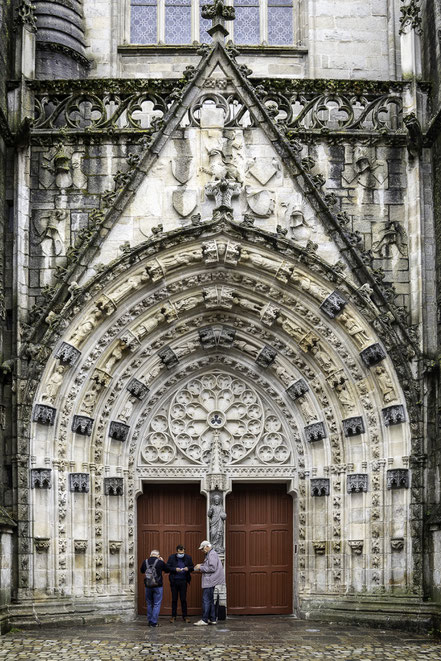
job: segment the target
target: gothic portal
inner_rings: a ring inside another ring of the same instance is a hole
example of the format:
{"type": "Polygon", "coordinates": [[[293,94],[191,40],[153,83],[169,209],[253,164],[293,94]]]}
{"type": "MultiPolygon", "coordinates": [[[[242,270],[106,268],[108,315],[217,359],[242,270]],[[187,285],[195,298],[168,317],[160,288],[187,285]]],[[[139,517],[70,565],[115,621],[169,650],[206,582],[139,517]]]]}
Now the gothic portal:
{"type": "MultiPolygon", "coordinates": [[[[18,302],[11,323],[11,360],[3,361],[5,451],[1,531],[9,593],[0,615],[3,623],[106,617],[133,618],[143,606],[139,566],[152,544],[168,555],[182,539],[195,558],[200,541],[209,535],[224,560],[228,578],[221,600],[230,613],[293,613],[300,617],[428,624],[437,609],[424,600],[436,597],[440,534],[436,513],[428,526],[423,507],[438,494],[434,472],[426,472],[426,456],[434,431],[427,412],[435,405],[426,358],[434,348],[432,227],[417,114],[424,89],[383,69],[365,71],[368,81],[304,78],[314,55],[300,45],[266,43],[276,38],[271,2],[260,5],[258,74],[250,70],[255,51],[224,42],[229,29],[245,40],[242,17],[233,29],[234,8],[221,2],[205,7],[201,23],[193,5],[191,38],[209,27],[210,44],[187,44],[155,78],[158,59],[172,52],[170,44],[122,44],[107,61],[95,40],[94,69],[85,49],[90,36],[91,2],[53,2],[61,11],[60,43],[52,43],[43,1],[33,6],[23,0],[18,25],[22,72],[10,86],[22,121],[14,135],[16,171],[15,242],[11,248],[9,298],[18,302]],[[78,44],[62,42],[75,32],[78,44]],[[38,55],[27,67],[29,52],[38,55]]],[[[137,3],[132,8],[132,33],[148,40],[148,22],[137,3]]],[[[404,21],[383,43],[416,41],[415,27],[404,21]]],[[[162,11],[151,39],[175,38],[162,11]]],[[[286,3],[290,18],[311,2],[286,3]]],[[[199,600],[195,579],[193,607],[199,600]]]]}

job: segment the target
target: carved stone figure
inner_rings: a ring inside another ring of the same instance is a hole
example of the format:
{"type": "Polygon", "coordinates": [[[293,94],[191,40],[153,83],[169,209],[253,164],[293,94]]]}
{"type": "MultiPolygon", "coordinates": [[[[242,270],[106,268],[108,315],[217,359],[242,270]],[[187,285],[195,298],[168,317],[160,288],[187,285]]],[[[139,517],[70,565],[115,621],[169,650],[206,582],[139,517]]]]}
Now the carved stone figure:
{"type": "Polygon", "coordinates": [[[79,325],[73,333],[69,340],[70,343],[77,347],[79,347],[95,328],[102,317],[103,311],[95,305],[90,311],[86,317],[79,325]]]}
{"type": "Polygon", "coordinates": [[[302,290],[306,292],[321,302],[329,295],[330,291],[321,286],[317,283],[312,280],[304,274],[296,270],[294,270],[291,276],[291,279],[295,285],[299,286],[302,290]]]}
{"type": "Polygon", "coordinates": [[[389,373],[385,369],[385,368],[379,365],[374,370],[377,380],[379,386],[383,396],[384,403],[388,403],[396,399],[396,392],[393,386],[389,373]]]}
{"type": "Polygon", "coordinates": [[[276,275],[282,265],[282,261],[277,259],[270,258],[262,255],[256,252],[247,250],[242,250],[240,258],[240,262],[249,263],[258,268],[260,268],[270,273],[276,275]]]}
{"type": "Polygon", "coordinates": [[[178,312],[182,312],[190,310],[196,307],[204,302],[204,298],[202,294],[198,293],[199,294],[194,294],[189,296],[173,302],[175,307],[178,312]]]}
{"type": "Polygon", "coordinates": [[[237,348],[245,353],[246,353],[254,357],[256,357],[259,352],[259,348],[255,346],[244,340],[235,340],[234,345],[237,348]]]}
{"type": "Polygon", "coordinates": [[[380,239],[372,244],[372,251],[382,257],[390,257],[391,253],[391,247],[396,246],[397,250],[402,256],[406,257],[408,253],[407,242],[407,235],[404,229],[398,221],[388,221],[385,226],[380,232],[380,239]]]}
{"type": "Polygon", "coordinates": [[[344,311],[339,315],[339,320],[346,329],[353,339],[356,345],[360,349],[362,349],[370,344],[372,340],[369,336],[364,328],[357,322],[355,318],[351,316],[348,312],[344,311]]]}
{"type": "Polygon", "coordinates": [[[355,408],[355,403],[353,399],[347,389],[344,383],[337,383],[334,388],[334,391],[342,406],[344,410],[351,411],[355,408]]]}
{"type": "Polygon", "coordinates": [[[289,335],[298,343],[305,335],[305,331],[299,326],[298,326],[292,321],[283,315],[279,315],[277,319],[276,318],[276,323],[280,325],[283,330],[289,335]]]}
{"type": "Polygon", "coordinates": [[[129,398],[124,406],[122,410],[118,415],[118,419],[124,422],[127,422],[130,418],[133,412],[134,405],[132,400],[133,399],[129,398]]]}
{"type": "Polygon", "coordinates": [[[179,346],[174,348],[173,350],[175,354],[178,359],[193,352],[198,348],[199,344],[196,340],[190,340],[179,346]]]}
{"type": "Polygon", "coordinates": [[[210,540],[217,553],[224,553],[224,522],[227,516],[222,505],[222,497],[218,494],[214,494],[212,498],[211,506],[207,513],[210,520],[209,530],[210,528],[210,540]]]}
{"type": "Polygon", "coordinates": [[[164,274],[165,274],[177,268],[202,261],[202,250],[198,248],[193,250],[183,251],[179,251],[167,256],[162,256],[157,260],[161,266],[164,274]]]}
{"type": "Polygon", "coordinates": [[[158,311],[153,315],[148,318],[136,329],[137,333],[136,334],[138,339],[140,339],[147,335],[157,328],[159,325],[165,321],[165,317],[162,311],[158,311]]]}
{"type": "Polygon", "coordinates": [[[97,382],[96,380],[92,379],[90,382],[89,388],[87,389],[80,407],[80,412],[85,414],[91,416],[97,400],[99,394],[103,388],[103,384],[97,382]]]}
{"type": "Polygon", "coordinates": [[[151,278],[144,269],[141,273],[132,275],[115,290],[108,296],[115,303],[119,301],[127,295],[138,288],[141,283],[147,282],[151,278]]]}
{"type": "Polygon", "coordinates": [[[224,208],[228,210],[232,210],[232,197],[239,195],[241,188],[241,184],[238,182],[234,182],[228,179],[221,179],[221,180],[206,185],[205,189],[207,196],[214,196],[215,200],[215,209],[224,208]]]}
{"type": "Polygon", "coordinates": [[[256,301],[235,292],[233,296],[233,303],[248,311],[259,315],[262,309],[262,304],[256,301]]]}
{"type": "Polygon", "coordinates": [[[311,404],[305,396],[302,396],[296,399],[296,405],[299,407],[303,417],[307,423],[309,423],[317,419],[316,415],[312,408],[311,404]]]}
{"type": "Polygon", "coordinates": [[[311,350],[311,352],[314,356],[320,365],[323,371],[327,376],[337,371],[338,367],[334,360],[330,356],[322,347],[320,343],[316,343],[311,350]]]}
{"type": "Polygon", "coordinates": [[[59,364],[53,371],[47,383],[44,391],[41,398],[43,402],[48,402],[52,404],[54,403],[64,377],[65,367],[59,364]]]}
{"type": "Polygon", "coordinates": [[[119,341],[112,351],[110,355],[102,368],[106,373],[110,374],[115,364],[121,360],[123,355],[124,351],[127,347],[126,343],[122,341],[119,341]]]}

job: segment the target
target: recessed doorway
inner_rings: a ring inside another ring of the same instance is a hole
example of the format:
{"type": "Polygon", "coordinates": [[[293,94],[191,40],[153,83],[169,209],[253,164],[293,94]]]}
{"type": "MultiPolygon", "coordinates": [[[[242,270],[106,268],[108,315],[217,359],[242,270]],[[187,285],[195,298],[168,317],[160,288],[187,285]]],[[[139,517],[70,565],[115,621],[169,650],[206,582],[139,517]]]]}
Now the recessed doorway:
{"type": "MultiPolygon", "coordinates": [[[[139,572],[143,559],[147,557],[152,549],[159,549],[165,561],[175,551],[177,544],[182,543],[192,557],[195,564],[203,561],[203,553],[197,550],[201,541],[206,538],[206,499],[200,492],[200,487],[196,484],[149,484],[144,486],[144,493],[139,498],[137,504],[138,534],[138,613],[146,615],[145,592],[143,577],[139,572]]],[[[187,593],[188,615],[197,615],[201,614],[201,575],[194,573],[187,593]]],[[[171,614],[171,595],[168,577],[164,573],[164,593],[161,610],[161,614],[167,615],[171,614]]],[[[180,615],[180,603],[178,603],[178,612],[180,615]]]]}
{"type": "Polygon", "coordinates": [[[234,484],[232,492],[227,496],[226,503],[227,518],[226,525],[227,613],[232,614],[289,614],[293,612],[293,504],[284,484],[234,484]]]}

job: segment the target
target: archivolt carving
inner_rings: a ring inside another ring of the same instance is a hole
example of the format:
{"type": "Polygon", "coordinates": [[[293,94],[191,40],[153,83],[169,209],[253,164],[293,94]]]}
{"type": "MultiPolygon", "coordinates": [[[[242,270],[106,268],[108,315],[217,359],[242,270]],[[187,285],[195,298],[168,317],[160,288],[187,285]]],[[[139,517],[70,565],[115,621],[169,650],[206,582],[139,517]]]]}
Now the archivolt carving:
{"type": "Polygon", "coordinates": [[[290,456],[290,450],[280,421],[275,411],[263,402],[257,391],[241,379],[219,371],[214,371],[191,380],[173,396],[169,404],[152,417],[146,438],[141,451],[145,463],[169,463],[175,458],[176,449],[192,463],[208,465],[215,437],[219,441],[225,461],[234,464],[253,454],[256,461],[266,464],[286,462],[290,456]]]}

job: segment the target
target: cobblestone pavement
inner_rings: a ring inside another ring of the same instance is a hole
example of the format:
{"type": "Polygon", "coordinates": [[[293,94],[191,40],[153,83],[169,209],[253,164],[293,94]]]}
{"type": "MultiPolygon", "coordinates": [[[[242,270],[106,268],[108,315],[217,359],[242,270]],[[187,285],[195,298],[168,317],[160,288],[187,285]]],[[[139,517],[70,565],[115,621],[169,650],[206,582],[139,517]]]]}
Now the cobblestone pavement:
{"type": "Polygon", "coordinates": [[[215,626],[195,627],[178,621],[174,624],[169,623],[168,618],[161,618],[159,629],[148,628],[143,617],[126,624],[117,623],[88,627],[35,629],[10,632],[0,639],[0,660],[91,661],[143,660],[148,661],[196,660],[201,661],[306,661],[310,659],[353,661],[404,661],[441,660],[441,641],[424,634],[414,634],[403,631],[364,628],[297,620],[292,617],[234,617],[215,626]]]}

